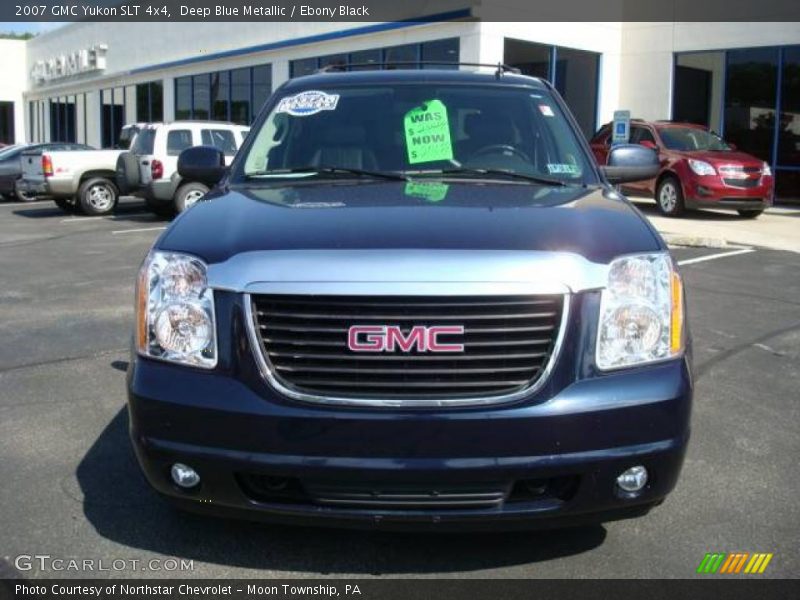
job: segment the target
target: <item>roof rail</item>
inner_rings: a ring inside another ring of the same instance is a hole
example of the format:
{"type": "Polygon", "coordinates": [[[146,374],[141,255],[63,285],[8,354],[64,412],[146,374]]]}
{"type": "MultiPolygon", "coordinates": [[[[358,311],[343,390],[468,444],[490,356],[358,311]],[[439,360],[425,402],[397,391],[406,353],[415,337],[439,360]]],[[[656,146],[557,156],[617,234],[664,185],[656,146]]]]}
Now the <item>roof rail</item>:
{"type": "Polygon", "coordinates": [[[335,63],[327,65],[316,70],[315,73],[322,73],[351,70],[354,67],[370,67],[384,69],[388,67],[407,66],[412,66],[418,67],[427,66],[449,66],[488,67],[496,69],[495,74],[498,77],[507,72],[517,74],[521,74],[520,69],[503,63],[485,63],[442,61],[381,61],[383,62],[359,63],[335,63]]]}

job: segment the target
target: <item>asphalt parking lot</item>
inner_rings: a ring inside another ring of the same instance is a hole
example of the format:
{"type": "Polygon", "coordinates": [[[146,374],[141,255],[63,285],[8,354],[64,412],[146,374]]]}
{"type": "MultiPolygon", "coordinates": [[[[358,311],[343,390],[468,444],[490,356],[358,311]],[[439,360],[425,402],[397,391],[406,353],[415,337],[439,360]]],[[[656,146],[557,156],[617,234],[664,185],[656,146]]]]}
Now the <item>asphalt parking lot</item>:
{"type": "Polygon", "coordinates": [[[800,510],[797,464],[800,444],[800,254],[762,249],[674,249],[686,279],[697,379],[692,440],[680,485],[664,504],[642,519],[576,529],[535,533],[432,535],[304,529],[214,520],[178,513],[151,492],[140,474],[128,442],[124,382],[133,309],[133,281],[138,264],[166,222],[145,212],[139,203],[126,201],[113,218],[83,218],[66,215],[48,201],[25,205],[0,202],[0,558],[0,573],[28,578],[65,576],[226,577],[337,577],[360,576],[517,577],[692,577],[706,552],[774,552],[766,577],[795,577],[799,571],[800,510]],[[36,554],[62,558],[140,561],[137,568],[91,573],[34,568],[22,572],[14,571],[15,556],[36,554]],[[144,571],[147,560],[168,557],[192,560],[193,569],[180,572],[144,571]]]}

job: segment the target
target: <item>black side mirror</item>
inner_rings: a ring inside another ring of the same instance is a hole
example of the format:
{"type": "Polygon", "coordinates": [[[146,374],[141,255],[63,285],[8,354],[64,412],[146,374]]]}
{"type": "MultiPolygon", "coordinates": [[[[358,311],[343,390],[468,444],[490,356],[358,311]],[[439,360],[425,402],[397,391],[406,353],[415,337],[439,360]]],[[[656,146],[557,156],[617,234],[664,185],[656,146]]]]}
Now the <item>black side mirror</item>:
{"type": "Polygon", "coordinates": [[[225,157],[222,151],[212,146],[197,146],[183,150],[178,157],[178,173],[184,179],[200,182],[212,187],[221,181],[226,174],[225,157]]]}
{"type": "Polygon", "coordinates": [[[602,165],[601,169],[610,183],[615,184],[652,179],[657,176],[660,170],[660,165],[657,153],[653,150],[638,144],[620,144],[612,147],[608,155],[606,167],[602,165]]]}

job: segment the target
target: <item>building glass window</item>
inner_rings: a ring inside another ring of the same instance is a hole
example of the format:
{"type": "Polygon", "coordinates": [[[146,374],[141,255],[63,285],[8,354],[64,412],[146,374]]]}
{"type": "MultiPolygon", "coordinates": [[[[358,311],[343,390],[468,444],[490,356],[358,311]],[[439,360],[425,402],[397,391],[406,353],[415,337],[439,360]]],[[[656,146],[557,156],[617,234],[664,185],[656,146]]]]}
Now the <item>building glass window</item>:
{"type": "Polygon", "coordinates": [[[76,111],[75,96],[68,97],[60,97],[50,100],[50,141],[75,143],[77,141],[76,136],[76,111]]]}
{"type": "Polygon", "coordinates": [[[520,69],[523,74],[548,80],[554,85],[566,102],[586,137],[590,138],[596,129],[600,57],[598,53],[557,46],[550,46],[518,40],[506,39],[504,43],[504,63],[520,69]]]}
{"type": "MultiPolygon", "coordinates": [[[[800,45],[785,49],[782,63],[780,121],[778,130],[777,161],[778,165],[800,169],[800,45]]],[[[800,198],[800,192],[796,197],[800,198]]]]}
{"type": "Polygon", "coordinates": [[[211,80],[212,120],[229,121],[230,76],[229,71],[222,71],[211,74],[211,80]]]}
{"type": "Polygon", "coordinates": [[[13,144],[15,140],[14,111],[14,103],[10,101],[2,101],[0,104],[0,142],[7,144],[13,144]]]}
{"type": "Polygon", "coordinates": [[[243,68],[231,71],[230,75],[231,91],[231,111],[230,120],[235,123],[242,124],[249,124],[251,121],[250,112],[250,76],[251,68],[243,68]]]}
{"type": "Polygon", "coordinates": [[[415,68],[416,65],[407,63],[415,63],[419,61],[419,44],[410,44],[408,45],[391,47],[385,49],[385,65],[386,69],[408,68],[415,68]]]}
{"type": "Polygon", "coordinates": [[[739,148],[772,164],[772,149],[776,116],[778,51],[774,48],[760,48],[729,51],[727,59],[724,128],[725,137],[739,148]]]}
{"type": "Polygon", "coordinates": [[[707,126],[714,131],[722,131],[721,117],[725,67],[725,52],[714,52],[698,52],[679,55],[675,62],[673,98],[673,120],[694,123],[707,126]]]}
{"type": "Polygon", "coordinates": [[[455,63],[459,62],[460,46],[459,38],[449,38],[441,40],[383,48],[377,48],[357,51],[350,53],[342,53],[317,57],[312,57],[290,61],[290,77],[296,77],[311,74],[321,68],[332,65],[342,65],[341,70],[367,70],[384,68],[388,69],[403,68],[416,68],[416,63],[423,61],[431,61],[445,63],[430,68],[449,68],[458,69],[457,65],[449,67],[446,63],[455,63]]]}
{"type": "Polygon", "coordinates": [[[136,85],[136,118],[137,122],[158,122],[163,120],[163,84],[160,80],[136,85]]]}
{"type": "Polygon", "coordinates": [[[550,72],[552,47],[550,46],[512,39],[505,39],[504,44],[504,62],[509,65],[518,68],[523,74],[544,79],[551,80],[551,76],[550,72]]]}
{"type": "Polygon", "coordinates": [[[345,70],[349,60],[348,54],[344,53],[336,54],[321,57],[319,60],[319,68],[331,67],[331,70],[337,70],[341,71],[345,70]]]}
{"type": "Polygon", "coordinates": [[[199,120],[208,120],[210,117],[211,96],[210,89],[210,78],[209,74],[204,74],[200,75],[196,75],[192,77],[192,96],[193,100],[192,107],[192,118],[199,120]]]}
{"type": "Polygon", "coordinates": [[[319,67],[319,59],[316,57],[312,58],[308,58],[290,61],[290,78],[298,77],[314,73],[319,67]]]}
{"type": "Polygon", "coordinates": [[[789,46],[683,53],[675,55],[675,68],[673,92],[673,119],[700,123],[720,132],[741,150],[769,162],[776,179],[776,200],[800,200],[800,46],[789,46]]]}
{"type": "Polygon", "coordinates": [[[421,58],[422,62],[433,62],[438,64],[424,66],[424,68],[441,69],[458,69],[458,64],[449,65],[446,63],[457,63],[459,59],[460,49],[459,38],[450,38],[421,44],[421,58]]]}
{"type": "Polygon", "coordinates": [[[555,51],[555,66],[554,85],[569,107],[585,136],[590,138],[596,127],[596,120],[597,94],[599,75],[599,54],[593,52],[557,47],[555,51]]]}
{"type": "Polygon", "coordinates": [[[351,53],[349,63],[352,65],[359,65],[351,67],[351,70],[355,71],[362,70],[368,70],[376,68],[380,69],[382,61],[382,51],[379,49],[371,49],[351,53]],[[376,65],[375,67],[371,67],[372,63],[376,65]]]}
{"type": "Polygon", "coordinates": [[[120,131],[125,123],[124,119],[125,111],[125,88],[108,88],[100,91],[101,99],[101,143],[103,148],[112,148],[117,146],[120,131]]]}
{"type": "Polygon", "coordinates": [[[252,114],[251,121],[258,114],[271,93],[272,83],[271,65],[263,65],[252,68],[252,114]]]}
{"type": "Polygon", "coordinates": [[[192,118],[192,81],[191,77],[182,77],[175,80],[175,116],[176,120],[184,120],[192,118]]]}
{"type": "Polygon", "coordinates": [[[260,107],[271,94],[272,86],[271,65],[259,65],[259,66],[228,70],[179,78],[175,79],[175,120],[190,119],[228,121],[247,125],[251,123],[260,107]]]}

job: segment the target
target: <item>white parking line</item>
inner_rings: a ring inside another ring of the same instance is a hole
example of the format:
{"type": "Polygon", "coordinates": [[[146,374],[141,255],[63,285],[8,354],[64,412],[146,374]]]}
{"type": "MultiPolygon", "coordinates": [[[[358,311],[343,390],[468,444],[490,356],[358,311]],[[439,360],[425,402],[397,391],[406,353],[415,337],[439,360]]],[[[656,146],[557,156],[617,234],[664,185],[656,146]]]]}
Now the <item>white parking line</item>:
{"type": "Polygon", "coordinates": [[[72,217],[60,220],[61,223],[78,223],[96,220],[104,220],[111,221],[124,220],[132,217],[149,216],[153,216],[153,214],[148,212],[143,212],[139,213],[132,213],[123,215],[107,216],[90,216],[72,217]]]}
{"type": "Polygon", "coordinates": [[[6,207],[13,208],[22,208],[30,206],[38,205],[43,204],[50,204],[55,206],[52,200],[40,200],[42,201],[22,202],[18,202],[0,203],[0,208],[6,207]]]}
{"type": "Polygon", "coordinates": [[[138,232],[142,232],[162,230],[166,229],[166,226],[159,227],[141,228],[118,230],[112,230],[111,233],[114,234],[121,234],[138,232]]]}
{"type": "Polygon", "coordinates": [[[709,255],[678,261],[678,265],[688,265],[721,258],[738,255],[755,252],[756,250],[752,248],[744,248],[727,252],[717,253],[709,255]]]}

